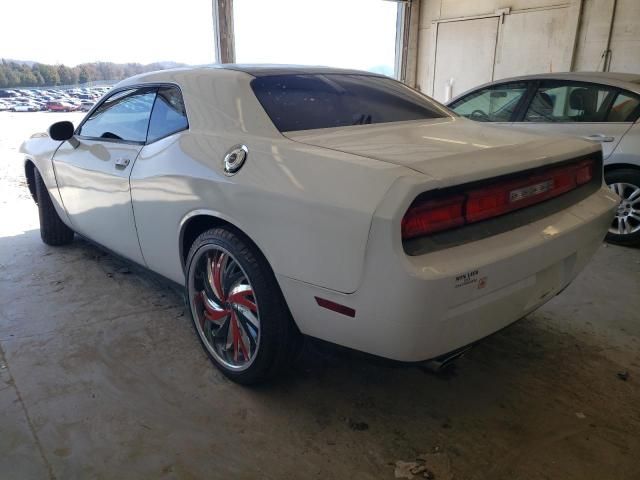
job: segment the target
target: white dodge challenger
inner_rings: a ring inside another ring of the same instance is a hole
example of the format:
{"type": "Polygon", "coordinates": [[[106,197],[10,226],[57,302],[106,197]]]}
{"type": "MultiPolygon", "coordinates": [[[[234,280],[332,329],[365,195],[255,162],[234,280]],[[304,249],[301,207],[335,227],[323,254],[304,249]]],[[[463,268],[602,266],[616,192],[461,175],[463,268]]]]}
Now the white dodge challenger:
{"type": "Polygon", "coordinates": [[[438,358],[489,335],[533,311],[566,287],[591,258],[603,239],[614,216],[619,199],[603,185],[601,148],[584,140],[517,133],[469,121],[395,80],[367,72],[308,67],[226,65],[154,72],[124,80],[96,104],[77,127],[61,121],[22,144],[27,182],[39,209],[41,237],[49,245],[68,244],[77,234],[185,286],[188,307],[201,343],[214,364],[235,382],[252,383],[271,377],[292,360],[301,333],[383,357],[410,362],[438,358]]]}

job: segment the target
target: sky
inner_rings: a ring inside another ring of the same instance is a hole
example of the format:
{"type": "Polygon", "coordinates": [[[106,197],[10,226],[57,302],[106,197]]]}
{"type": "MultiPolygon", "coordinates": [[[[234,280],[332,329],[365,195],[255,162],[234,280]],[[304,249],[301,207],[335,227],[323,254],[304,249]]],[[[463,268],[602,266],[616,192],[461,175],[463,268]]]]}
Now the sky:
{"type": "MultiPolygon", "coordinates": [[[[173,61],[190,64],[207,64],[215,61],[211,0],[107,0],[3,0],[2,5],[2,25],[0,29],[0,58],[6,58],[72,66],[81,63],[98,61],[150,63],[158,61],[173,61]]],[[[393,66],[396,13],[396,2],[377,0],[235,0],[234,25],[236,36],[236,61],[248,63],[299,63],[368,69],[380,65],[393,66]]]]}
{"type": "Polygon", "coordinates": [[[234,28],[236,39],[236,58],[237,62],[260,63],[291,63],[325,65],[348,68],[369,69],[380,64],[393,68],[395,54],[396,2],[378,0],[234,0],[234,28]]]}

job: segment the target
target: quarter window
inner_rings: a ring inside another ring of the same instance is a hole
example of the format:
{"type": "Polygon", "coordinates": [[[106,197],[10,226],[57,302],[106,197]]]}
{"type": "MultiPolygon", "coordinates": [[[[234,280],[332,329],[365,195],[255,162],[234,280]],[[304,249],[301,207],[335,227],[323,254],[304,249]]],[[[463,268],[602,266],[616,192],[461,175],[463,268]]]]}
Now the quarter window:
{"type": "Polygon", "coordinates": [[[458,114],[475,121],[498,122],[509,122],[514,112],[527,89],[527,84],[522,82],[498,85],[476,91],[453,103],[450,107],[458,114]]]}
{"type": "Polygon", "coordinates": [[[640,108],[640,98],[626,93],[619,93],[616,98],[607,116],[606,122],[631,122],[637,119],[640,108]]]}
{"type": "Polygon", "coordinates": [[[188,122],[182,96],[178,87],[163,87],[158,90],[150,121],[147,141],[152,142],[188,128],[188,122]]]}
{"type": "Polygon", "coordinates": [[[617,93],[615,88],[599,85],[577,83],[563,84],[543,82],[536,92],[524,117],[524,121],[533,122],[602,122],[607,121],[607,115],[612,102],[617,93]]]}
{"type": "Polygon", "coordinates": [[[117,140],[135,142],[145,142],[146,140],[150,116],[156,94],[155,89],[147,89],[127,90],[116,93],[105,100],[91,115],[80,128],[79,135],[93,138],[117,140]]]}

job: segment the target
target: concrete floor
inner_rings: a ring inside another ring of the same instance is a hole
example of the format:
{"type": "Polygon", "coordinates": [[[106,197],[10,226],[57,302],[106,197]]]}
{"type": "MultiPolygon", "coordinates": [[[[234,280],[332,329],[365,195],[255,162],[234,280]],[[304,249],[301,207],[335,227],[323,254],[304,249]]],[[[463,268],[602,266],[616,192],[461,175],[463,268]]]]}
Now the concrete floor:
{"type": "Polygon", "coordinates": [[[414,367],[401,367],[329,347],[309,344],[291,375],[277,384],[248,390],[228,382],[205,358],[184,312],[181,296],[158,278],[109,256],[81,239],[64,248],[50,248],[40,242],[36,210],[21,179],[18,140],[60,118],[63,114],[0,114],[0,426],[0,479],[188,479],[205,478],[272,479],[325,478],[391,479],[418,456],[426,453],[426,463],[438,479],[640,479],[640,250],[608,246],[601,248],[590,266],[563,295],[520,322],[484,341],[458,361],[454,372],[438,377],[414,367]],[[622,370],[630,372],[626,382],[617,376],[622,370]]]}

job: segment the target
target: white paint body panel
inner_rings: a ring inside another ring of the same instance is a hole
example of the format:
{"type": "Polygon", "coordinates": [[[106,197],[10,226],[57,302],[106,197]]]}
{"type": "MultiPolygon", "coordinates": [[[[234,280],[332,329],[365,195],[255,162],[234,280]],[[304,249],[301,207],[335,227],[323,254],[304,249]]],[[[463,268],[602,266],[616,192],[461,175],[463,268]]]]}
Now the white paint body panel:
{"type": "Polygon", "coordinates": [[[79,139],[79,145],[76,149],[67,142],[63,143],[54,155],[53,162],[59,193],[69,217],[72,229],[109,248],[114,252],[138,263],[145,264],[138,242],[129,186],[129,174],[142,147],[138,145],[131,145],[113,142],[79,139]],[[118,169],[115,164],[115,159],[127,158],[130,162],[126,168],[118,169]]]}
{"type": "Polygon", "coordinates": [[[51,160],[58,144],[44,137],[26,142],[21,149],[42,173],[54,199],[59,199],[58,189],[75,201],[65,208],[56,200],[64,222],[82,229],[83,234],[175,281],[184,282],[180,240],[181,227],[195,215],[204,214],[224,220],[240,229],[254,241],[271,265],[300,329],[305,333],[360,350],[400,360],[424,360],[476,340],[520,318],[555,294],[579,272],[603,239],[618,201],[604,188],[567,209],[533,223],[485,239],[415,257],[405,255],[400,236],[400,220],[413,199],[424,191],[497,176],[565,160],[595,151],[600,148],[586,141],[515,134],[452,117],[432,121],[346,127],[283,135],[276,130],[250,89],[251,75],[221,68],[196,68],[152,73],[124,81],[122,86],[158,82],[177,84],[182,89],[190,128],[143,147],[124,174],[115,179],[111,168],[117,147],[107,155],[89,157],[88,163],[103,162],[101,167],[82,167],[67,143],[55,155],[57,184],[51,160]],[[222,158],[231,146],[242,143],[250,149],[246,163],[236,175],[228,178],[222,172],[222,158]],[[471,292],[454,288],[456,275],[473,270],[485,271],[490,281],[486,290],[471,292]],[[356,308],[356,317],[350,318],[316,306],[316,295],[356,308]],[[130,208],[137,236],[133,236],[124,209],[130,208]],[[100,219],[119,227],[111,232],[96,223],[100,219]],[[130,200],[126,202],[127,189],[123,178],[129,178],[130,200]],[[105,191],[95,192],[99,183],[105,191]]]}

